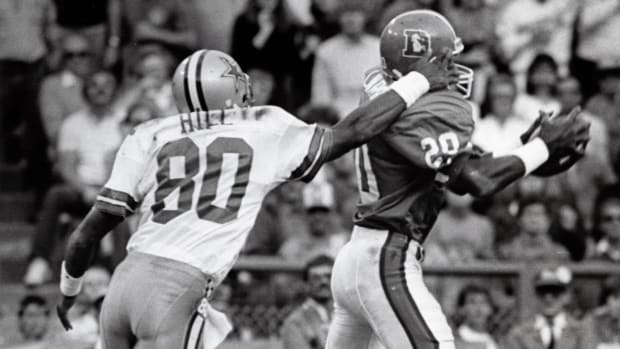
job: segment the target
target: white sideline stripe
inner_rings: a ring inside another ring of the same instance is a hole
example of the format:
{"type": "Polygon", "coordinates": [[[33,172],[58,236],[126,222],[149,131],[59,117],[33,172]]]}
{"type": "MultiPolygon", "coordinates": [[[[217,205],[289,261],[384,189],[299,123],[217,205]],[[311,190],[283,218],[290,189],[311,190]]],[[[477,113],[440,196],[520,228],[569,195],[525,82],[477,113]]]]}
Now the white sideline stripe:
{"type": "Polygon", "coordinates": [[[421,266],[415,258],[415,253],[409,250],[418,242],[411,241],[407,247],[404,269],[407,288],[419,311],[423,321],[425,322],[435,338],[439,343],[439,349],[455,349],[454,338],[450,327],[440,305],[424,284],[421,266]]]}

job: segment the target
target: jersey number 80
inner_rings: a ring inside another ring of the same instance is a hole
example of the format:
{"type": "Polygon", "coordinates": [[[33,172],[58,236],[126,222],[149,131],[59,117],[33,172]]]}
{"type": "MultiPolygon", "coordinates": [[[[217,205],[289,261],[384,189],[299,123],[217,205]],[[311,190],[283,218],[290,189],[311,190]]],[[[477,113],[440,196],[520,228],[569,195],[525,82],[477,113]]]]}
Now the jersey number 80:
{"type": "MultiPolygon", "coordinates": [[[[206,168],[202,176],[201,186],[195,211],[200,219],[222,224],[236,219],[249,182],[249,178],[253,157],[253,150],[247,142],[241,138],[219,137],[206,147],[206,168]],[[213,205],[217,195],[219,179],[222,175],[222,166],[225,153],[238,154],[238,164],[234,176],[234,182],[224,208],[213,205]]],[[[166,144],[158,153],[157,158],[159,168],[156,175],[158,186],[155,193],[155,202],[151,207],[153,214],[152,221],[164,224],[191,209],[196,184],[194,178],[199,173],[199,148],[190,138],[185,137],[166,144]],[[176,210],[166,209],[164,200],[178,187],[179,192],[176,210]],[[173,172],[184,172],[184,175],[172,177],[173,172]],[[182,158],[184,162],[173,161],[182,158]]]]}

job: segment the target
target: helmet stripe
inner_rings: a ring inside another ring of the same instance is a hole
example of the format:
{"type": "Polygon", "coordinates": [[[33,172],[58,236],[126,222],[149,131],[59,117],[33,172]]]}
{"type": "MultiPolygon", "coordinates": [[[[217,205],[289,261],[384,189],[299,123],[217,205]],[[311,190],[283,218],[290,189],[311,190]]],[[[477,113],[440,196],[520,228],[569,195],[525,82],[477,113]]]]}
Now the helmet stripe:
{"type": "Polygon", "coordinates": [[[183,79],[183,83],[185,98],[188,107],[190,111],[191,111],[195,110],[190,97],[189,86],[189,79],[188,81],[189,73],[189,69],[190,63],[192,56],[190,56],[186,63],[184,75],[183,79]]]}
{"type": "Polygon", "coordinates": [[[197,65],[202,52],[202,50],[193,54],[190,59],[188,63],[188,70],[187,77],[189,81],[188,86],[189,96],[191,100],[191,106],[194,106],[189,110],[193,111],[200,107],[200,102],[198,97],[196,80],[197,74],[197,65]]]}
{"type": "Polygon", "coordinates": [[[201,80],[202,72],[202,64],[206,55],[209,50],[205,50],[199,55],[198,62],[196,70],[196,78],[197,92],[199,103],[201,110],[205,111],[209,111],[209,108],[206,102],[204,93],[203,88],[203,81],[201,80]]]}

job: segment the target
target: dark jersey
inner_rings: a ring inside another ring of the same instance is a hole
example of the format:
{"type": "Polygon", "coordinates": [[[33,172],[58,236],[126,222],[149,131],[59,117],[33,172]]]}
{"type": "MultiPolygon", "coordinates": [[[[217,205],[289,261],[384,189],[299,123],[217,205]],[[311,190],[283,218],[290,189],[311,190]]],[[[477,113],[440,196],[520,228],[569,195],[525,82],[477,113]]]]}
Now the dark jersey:
{"type": "Polygon", "coordinates": [[[361,199],[354,220],[355,224],[369,228],[401,232],[410,236],[419,242],[423,242],[435,221],[443,204],[445,188],[452,170],[453,160],[459,155],[470,152],[472,148],[470,140],[474,126],[470,105],[459,93],[447,90],[426,93],[412,107],[408,108],[390,128],[382,134],[356,150],[355,155],[358,183],[361,199]]]}

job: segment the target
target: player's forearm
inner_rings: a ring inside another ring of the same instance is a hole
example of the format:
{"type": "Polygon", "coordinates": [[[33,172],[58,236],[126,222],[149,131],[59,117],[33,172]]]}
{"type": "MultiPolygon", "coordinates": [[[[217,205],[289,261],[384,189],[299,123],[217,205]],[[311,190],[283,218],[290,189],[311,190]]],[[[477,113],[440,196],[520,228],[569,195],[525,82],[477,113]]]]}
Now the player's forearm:
{"type": "Polygon", "coordinates": [[[477,158],[472,158],[468,159],[456,180],[453,188],[458,192],[464,192],[469,193],[475,196],[487,196],[496,193],[515,181],[530,173],[544,163],[548,158],[548,151],[545,144],[539,138],[513,151],[511,155],[496,157],[489,156],[477,158]]]}
{"type": "Polygon", "coordinates": [[[387,91],[369,102],[353,111],[332,128],[333,134],[333,144],[327,161],[337,158],[350,150],[367,142],[384,131],[411,105],[428,90],[429,84],[425,77],[418,73],[412,72],[391,85],[387,91]]]}
{"type": "MultiPolygon", "coordinates": [[[[94,207],[74,232],[69,237],[65,253],[64,263],[62,272],[68,274],[68,278],[73,279],[80,279],[90,265],[95,254],[98,243],[105,235],[123,220],[122,218],[102,212],[94,207]]],[[[61,281],[61,290],[63,290],[63,281],[66,277],[62,274],[61,281]]]]}

